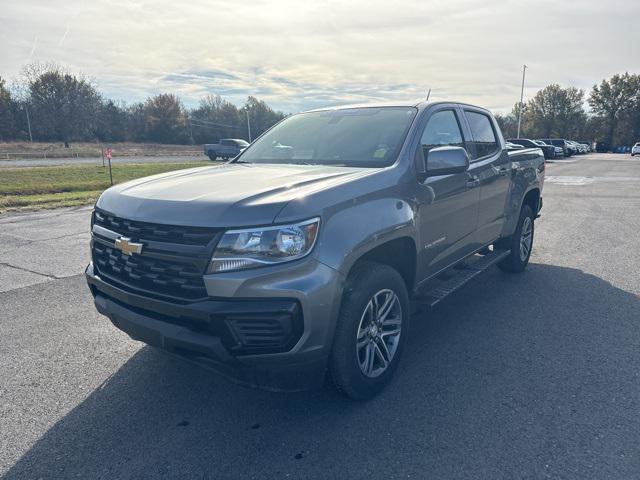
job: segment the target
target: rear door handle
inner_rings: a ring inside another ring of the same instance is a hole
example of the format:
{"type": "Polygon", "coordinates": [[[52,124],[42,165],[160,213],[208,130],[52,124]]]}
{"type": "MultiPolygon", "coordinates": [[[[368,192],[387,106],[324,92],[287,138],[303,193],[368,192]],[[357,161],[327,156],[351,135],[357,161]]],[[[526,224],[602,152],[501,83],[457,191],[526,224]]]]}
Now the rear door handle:
{"type": "Polygon", "coordinates": [[[477,187],[480,183],[480,181],[478,177],[471,177],[467,180],[466,185],[466,187],[469,188],[473,188],[477,187]]]}

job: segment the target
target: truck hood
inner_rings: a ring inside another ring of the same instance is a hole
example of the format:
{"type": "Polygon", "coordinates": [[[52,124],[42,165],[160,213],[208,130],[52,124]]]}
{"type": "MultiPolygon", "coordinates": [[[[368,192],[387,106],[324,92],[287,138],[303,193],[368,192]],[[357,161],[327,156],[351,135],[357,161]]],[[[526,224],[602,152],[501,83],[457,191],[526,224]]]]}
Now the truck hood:
{"type": "MultiPolygon", "coordinates": [[[[377,169],[324,166],[281,164],[242,164],[232,163],[219,166],[198,168],[171,172],[135,180],[112,187],[103,193],[95,206],[117,216],[154,223],[216,227],[233,227],[272,224],[279,212],[293,199],[302,199],[311,193],[343,184],[373,173],[377,169]]],[[[320,213],[309,209],[308,217],[320,213]]]]}

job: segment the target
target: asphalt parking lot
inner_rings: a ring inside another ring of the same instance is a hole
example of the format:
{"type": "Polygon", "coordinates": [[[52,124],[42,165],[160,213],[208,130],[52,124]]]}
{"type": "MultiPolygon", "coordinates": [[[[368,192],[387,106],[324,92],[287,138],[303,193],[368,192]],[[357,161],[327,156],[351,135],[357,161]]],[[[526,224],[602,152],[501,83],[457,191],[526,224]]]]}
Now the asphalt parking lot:
{"type": "Polygon", "coordinates": [[[206,371],[131,340],[96,313],[81,272],[89,258],[89,207],[0,217],[0,475],[10,479],[51,478],[245,478],[624,479],[640,477],[640,178],[640,160],[624,155],[592,154],[548,165],[543,214],[538,222],[532,263],[523,275],[510,276],[493,268],[431,310],[415,316],[410,340],[392,385],[378,397],[367,403],[352,403],[329,389],[295,394],[270,393],[238,387],[206,371]]]}

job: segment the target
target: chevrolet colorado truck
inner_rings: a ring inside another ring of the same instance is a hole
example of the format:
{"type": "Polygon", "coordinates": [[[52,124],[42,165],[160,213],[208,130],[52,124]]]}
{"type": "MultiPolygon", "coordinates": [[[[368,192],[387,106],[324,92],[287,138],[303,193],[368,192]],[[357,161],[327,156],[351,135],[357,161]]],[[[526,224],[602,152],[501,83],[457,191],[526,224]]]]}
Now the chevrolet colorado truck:
{"type": "Polygon", "coordinates": [[[219,143],[213,144],[204,144],[204,154],[208,156],[213,161],[219,157],[225,160],[236,157],[241,152],[250,144],[242,139],[222,139],[219,143]]]}
{"type": "Polygon", "coordinates": [[[329,108],[292,115],[268,130],[235,159],[222,165],[170,172],[119,184],[105,191],[95,205],[91,225],[92,260],[85,272],[98,311],[129,336],[217,371],[238,382],[268,389],[293,391],[321,386],[327,378],[342,392],[355,399],[370,398],[391,380],[411,331],[412,305],[432,306],[494,263],[507,272],[522,272],[527,265],[533,245],[534,223],[541,210],[545,163],[541,149],[520,149],[509,152],[494,117],[485,109],[461,103],[420,103],[329,108]]]}

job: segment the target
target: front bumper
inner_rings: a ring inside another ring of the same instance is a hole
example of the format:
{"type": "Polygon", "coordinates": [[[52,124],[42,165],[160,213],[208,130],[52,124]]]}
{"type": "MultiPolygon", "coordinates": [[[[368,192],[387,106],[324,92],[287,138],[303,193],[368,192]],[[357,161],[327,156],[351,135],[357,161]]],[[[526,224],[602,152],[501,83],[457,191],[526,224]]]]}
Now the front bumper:
{"type": "Polygon", "coordinates": [[[215,371],[238,383],[270,390],[287,391],[305,390],[319,387],[323,383],[339,306],[343,278],[338,272],[312,259],[308,259],[295,265],[257,270],[205,276],[205,283],[210,296],[206,299],[188,303],[176,303],[141,295],[107,282],[94,272],[92,263],[86,268],[86,276],[97,310],[110,319],[113,324],[132,338],[186,358],[215,371]],[[268,343],[275,338],[283,341],[268,343]]]}

